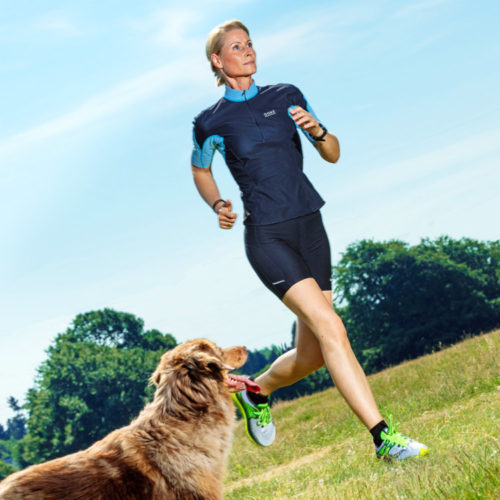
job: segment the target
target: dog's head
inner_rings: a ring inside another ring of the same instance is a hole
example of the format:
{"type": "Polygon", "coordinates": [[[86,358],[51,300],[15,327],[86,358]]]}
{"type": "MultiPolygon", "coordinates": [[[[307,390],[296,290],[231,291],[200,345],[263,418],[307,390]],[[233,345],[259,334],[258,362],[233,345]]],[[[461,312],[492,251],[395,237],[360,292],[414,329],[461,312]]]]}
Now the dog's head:
{"type": "Polygon", "coordinates": [[[223,349],[207,339],[193,339],[179,345],[163,355],[157,368],[150,379],[157,387],[154,399],[160,399],[165,410],[169,413],[181,417],[187,413],[194,413],[205,412],[221,398],[228,399],[229,391],[226,381],[228,371],[241,367],[247,360],[247,351],[245,347],[240,346],[223,349]]]}

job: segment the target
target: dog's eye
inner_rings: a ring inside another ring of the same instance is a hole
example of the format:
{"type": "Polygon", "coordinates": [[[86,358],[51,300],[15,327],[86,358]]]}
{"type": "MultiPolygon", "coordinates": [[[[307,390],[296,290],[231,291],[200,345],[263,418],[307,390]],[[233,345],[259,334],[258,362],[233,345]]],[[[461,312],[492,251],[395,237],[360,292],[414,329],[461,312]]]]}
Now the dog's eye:
{"type": "Polygon", "coordinates": [[[218,364],[213,362],[210,362],[207,366],[208,369],[215,372],[220,370],[220,368],[218,364]]]}

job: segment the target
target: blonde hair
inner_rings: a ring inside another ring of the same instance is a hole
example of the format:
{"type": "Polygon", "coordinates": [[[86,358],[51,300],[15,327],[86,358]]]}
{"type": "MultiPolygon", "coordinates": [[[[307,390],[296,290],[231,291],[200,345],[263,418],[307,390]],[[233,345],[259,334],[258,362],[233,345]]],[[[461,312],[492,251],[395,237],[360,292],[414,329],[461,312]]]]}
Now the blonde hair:
{"type": "Polygon", "coordinates": [[[209,34],[206,44],[206,55],[216,79],[216,85],[220,86],[225,84],[224,74],[217,68],[213,64],[211,60],[211,54],[215,53],[218,55],[224,43],[224,38],[226,33],[232,30],[241,29],[245,31],[250,36],[248,28],[241,22],[237,20],[229,20],[215,27],[209,34]]]}

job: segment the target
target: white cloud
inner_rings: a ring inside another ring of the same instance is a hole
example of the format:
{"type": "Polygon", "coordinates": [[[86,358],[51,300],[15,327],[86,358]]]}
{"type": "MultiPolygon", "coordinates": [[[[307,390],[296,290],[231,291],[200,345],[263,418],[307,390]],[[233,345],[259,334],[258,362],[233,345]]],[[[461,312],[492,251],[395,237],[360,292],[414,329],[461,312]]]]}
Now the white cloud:
{"type": "Polygon", "coordinates": [[[496,152],[500,154],[500,129],[493,129],[415,157],[393,163],[386,166],[368,170],[364,169],[355,178],[354,174],[350,180],[355,187],[348,192],[344,192],[345,200],[349,199],[354,189],[357,196],[367,197],[373,194],[373,186],[378,186],[385,191],[398,189],[426,178],[436,179],[447,174],[449,168],[457,169],[464,166],[475,165],[478,161],[478,157],[492,154],[496,152]]]}
{"type": "Polygon", "coordinates": [[[415,157],[393,163],[384,167],[374,164],[369,170],[365,169],[356,176],[353,171],[344,181],[336,180],[336,185],[330,189],[334,194],[324,209],[325,215],[331,225],[335,239],[332,246],[337,255],[351,242],[364,238],[384,239],[397,238],[414,243],[415,235],[433,237],[444,234],[459,238],[465,236],[481,239],[491,238],[491,229],[495,224],[495,211],[491,209],[499,198],[500,172],[497,167],[500,150],[500,129],[493,129],[415,157]]]}
{"type": "Polygon", "coordinates": [[[200,16],[196,11],[176,9],[177,10],[165,10],[159,11],[156,15],[156,21],[160,26],[155,38],[159,42],[175,48],[182,48],[189,40],[189,32],[194,25],[200,20],[200,16]]]}
{"type": "Polygon", "coordinates": [[[159,93],[168,91],[180,84],[191,84],[203,79],[203,68],[189,60],[184,59],[166,64],[126,82],[120,84],[89,99],[67,113],[20,133],[10,137],[0,142],[0,158],[13,154],[35,143],[47,140],[78,128],[89,125],[105,117],[132,106],[159,93]]]}
{"type": "Polygon", "coordinates": [[[133,19],[128,22],[128,26],[134,30],[142,34],[147,33],[146,38],[169,49],[179,51],[193,50],[195,47],[199,48],[203,46],[203,40],[198,36],[194,36],[196,25],[203,20],[203,13],[197,8],[185,8],[176,6],[176,7],[168,7],[157,10],[145,18],[141,19],[133,19]]]}

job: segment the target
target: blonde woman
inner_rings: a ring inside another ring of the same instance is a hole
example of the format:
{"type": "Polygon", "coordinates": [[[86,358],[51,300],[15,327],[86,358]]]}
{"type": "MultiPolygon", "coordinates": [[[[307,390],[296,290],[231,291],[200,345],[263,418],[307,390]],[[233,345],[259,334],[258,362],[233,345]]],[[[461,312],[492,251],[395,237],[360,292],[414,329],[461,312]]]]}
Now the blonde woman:
{"type": "Polygon", "coordinates": [[[261,388],[260,395],[244,391],[233,396],[244,417],[247,433],[254,442],[267,447],[274,441],[276,431],[270,412],[268,397],[274,390],[294,383],[326,364],[336,386],[350,407],[372,434],[377,456],[402,459],[427,453],[428,447],[400,434],[392,425],[387,425],[380,414],[365,375],[352,350],[342,321],[332,308],[330,247],[319,211],[324,202],[303,172],[302,146],[297,130],[302,131],[324,160],[335,164],[340,156],[338,140],[319,121],[299,89],[289,84],[257,86],[252,78],[257,69],[256,54],[247,28],[240,21],[229,21],[213,29],[207,40],[206,54],[219,85],[225,85],[225,95],[215,104],[201,112],[194,120],[192,166],[194,181],[199,193],[217,215],[220,229],[232,229],[237,219],[230,201],[222,199],[212,173],[211,164],[216,149],[221,153],[241,191],[244,208],[245,248],[249,262],[261,280],[297,317],[296,347],[282,355],[256,381],[261,388]]]}

